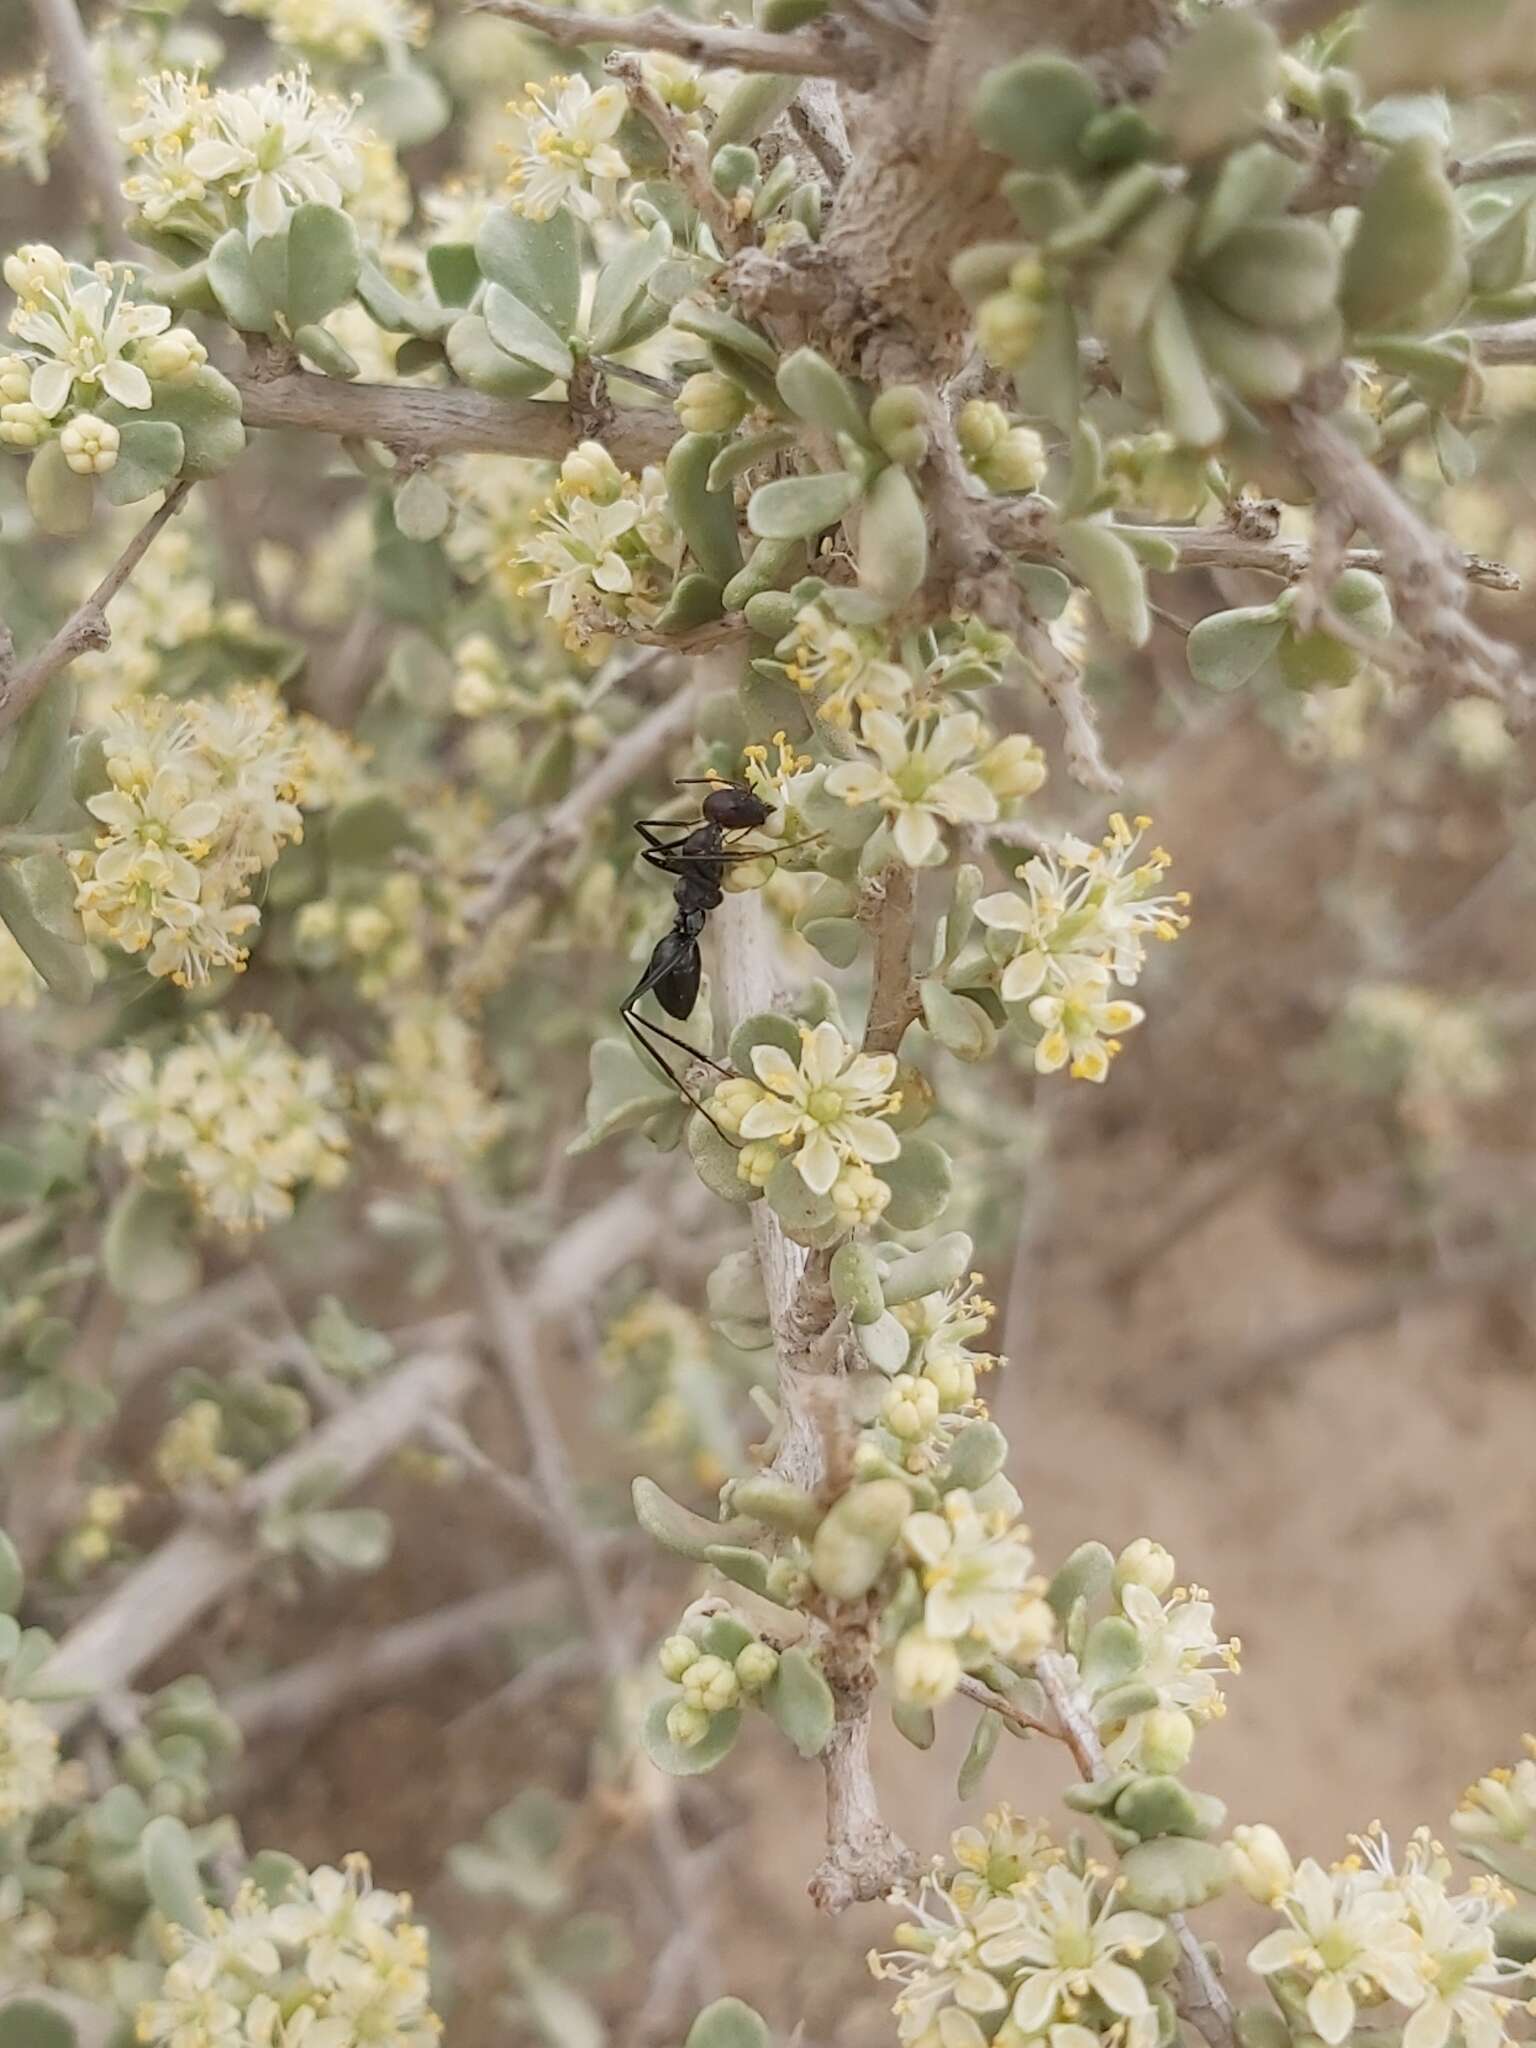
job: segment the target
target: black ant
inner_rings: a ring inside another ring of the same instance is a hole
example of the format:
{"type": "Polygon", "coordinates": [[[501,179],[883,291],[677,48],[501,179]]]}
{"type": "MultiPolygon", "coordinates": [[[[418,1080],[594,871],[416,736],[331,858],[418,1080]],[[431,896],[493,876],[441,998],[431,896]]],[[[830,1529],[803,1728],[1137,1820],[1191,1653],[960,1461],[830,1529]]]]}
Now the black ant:
{"type": "Polygon", "coordinates": [[[727,837],[763,826],[773,809],[745,785],[708,780],[711,790],[702,803],[703,820],[669,841],[656,836],[655,826],[678,830],[678,820],[636,820],[635,829],[646,842],[642,857],[648,864],[675,877],[676,910],[672,926],[656,944],[644,972],[620,1005],[620,1015],[642,1051],[687,1101],[719,1131],[720,1126],[651,1041],[653,1035],[729,1079],[731,1070],[669,1031],[637,1013],[637,1006],[649,992],[668,1016],[685,1022],[696,1005],[701,979],[701,939],[709,914],[723,903],[723,875],[728,864],[774,857],[780,849],[742,849],[727,845],[727,837]]]}

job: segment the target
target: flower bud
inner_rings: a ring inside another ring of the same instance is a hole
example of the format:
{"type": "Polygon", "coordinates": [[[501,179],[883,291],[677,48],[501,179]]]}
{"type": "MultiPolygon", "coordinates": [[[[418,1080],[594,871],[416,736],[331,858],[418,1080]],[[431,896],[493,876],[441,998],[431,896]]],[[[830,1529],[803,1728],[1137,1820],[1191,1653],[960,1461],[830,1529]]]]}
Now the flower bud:
{"type": "Polygon", "coordinates": [[[716,371],[695,373],[687,379],[675,401],[676,416],[687,431],[701,433],[725,432],[736,426],[745,415],[749,405],[745,395],[732,379],[716,371]]]}
{"type": "Polygon", "coordinates": [[[844,1164],[830,1193],[830,1198],[840,1218],[853,1227],[866,1227],[878,1219],[891,1199],[891,1188],[865,1164],[849,1160],[844,1164]]]}
{"type": "Polygon", "coordinates": [[[1175,1559],[1165,1548],[1146,1536],[1134,1540],[1123,1549],[1116,1562],[1114,1580],[1117,1589],[1128,1584],[1136,1584],[1144,1587],[1160,1598],[1167,1594],[1174,1582],[1176,1571],[1175,1559]]]}
{"type": "Polygon", "coordinates": [[[885,1427],[894,1435],[906,1442],[915,1442],[927,1436],[940,1416],[939,1390],[930,1381],[902,1373],[894,1380],[885,1400],[882,1417],[885,1427]]]}
{"type": "Polygon", "coordinates": [[[366,955],[376,951],[387,943],[393,935],[393,928],[387,915],[376,906],[366,905],[354,909],[347,914],[344,927],[346,942],[353,951],[366,955]]]}
{"type": "Polygon", "coordinates": [[[703,1740],[709,1731],[711,1717],[706,1711],[683,1700],[673,1703],[666,1717],[666,1732],[679,1748],[693,1747],[703,1740]]]}
{"type": "Polygon", "coordinates": [[[938,1392],[941,1409],[948,1411],[958,1409],[975,1397],[977,1385],[975,1369],[965,1354],[955,1353],[925,1359],[922,1369],[922,1377],[934,1385],[938,1392]]]}
{"type": "Polygon", "coordinates": [[[767,1644],[759,1641],[747,1644],[736,1657],[734,1668],[741,1687],[749,1693],[760,1692],[773,1678],[777,1670],[779,1661],[778,1653],[767,1644]]]}
{"type": "Polygon", "coordinates": [[[1264,1904],[1272,1904],[1291,1887],[1294,1879],[1294,1868],[1290,1854],[1281,1836],[1271,1825],[1261,1824],[1236,1826],[1225,1849],[1233,1875],[1249,1896],[1264,1904]]]}
{"type": "Polygon", "coordinates": [[[1025,734],[1011,734],[994,744],[976,764],[976,773],[998,799],[1023,798],[1035,794],[1046,781],[1047,770],[1044,754],[1037,744],[1025,734]]]}
{"type": "Polygon", "coordinates": [[[870,429],[882,450],[895,461],[907,466],[915,466],[925,458],[929,443],[926,406],[923,394],[916,386],[902,385],[883,390],[872,403],[869,414],[870,429]]]}
{"type": "Polygon", "coordinates": [[[0,400],[10,404],[26,402],[30,394],[31,368],[25,358],[15,354],[0,355],[0,400]]]}
{"type": "Polygon", "coordinates": [[[733,1666],[717,1655],[695,1656],[695,1661],[684,1671],[680,1679],[686,1700],[709,1713],[722,1712],[736,1705],[740,1696],[740,1686],[733,1666]]]}
{"type": "Polygon", "coordinates": [[[992,401],[976,398],[967,402],[960,412],[956,424],[957,438],[963,453],[974,463],[978,463],[993,452],[1009,431],[1008,417],[1002,406],[992,401]]]}
{"type": "Polygon", "coordinates": [[[68,267],[65,259],[57,250],[46,244],[29,244],[21,247],[5,259],[2,273],[7,286],[22,300],[36,300],[42,293],[61,293],[68,282],[68,267]]]}
{"type": "Polygon", "coordinates": [[[117,462],[121,436],[116,426],[87,413],[76,416],[65,425],[60,435],[60,444],[68,467],[74,473],[87,476],[108,473],[117,462]]]}
{"type": "Polygon", "coordinates": [[[29,402],[0,404],[0,443],[23,450],[35,449],[49,435],[50,423],[37,407],[29,402]]]}
{"type": "Polygon", "coordinates": [[[1056,1615],[1046,1599],[1037,1595],[1026,1602],[1019,1615],[1008,1655],[1016,1661],[1027,1662],[1051,1645],[1056,1635],[1056,1615]]]}
{"type": "Polygon", "coordinates": [[[295,921],[295,939],[301,950],[316,949],[330,945],[340,934],[340,911],[333,901],[322,899],[301,906],[295,921]]]}
{"type": "Polygon", "coordinates": [[[658,1663],[665,1676],[674,1682],[680,1682],[684,1674],[699,1658],[699,1644],[691,1637],[684,1634],[675,1634],[663,1640],[658,1651],[658,1663]]]}
{"type": "Polygon", "coordinates": [[[994,490],[1009,492],[1032,491],[1039,483],[1045,471],[1044,443],[1038,433],[1026,426],[1019,425],[1010,428],[1003,438],[977,466],[979,473],[994,490]]]}
{"type": "Polygon", "coordinates": [[[766,1187],[782,1155],[778,1147],[770,1140],[757,1140],[744,1145],[738,1154],[737,1169],[738,1177],[749,1185],[761,1189],[766,1187]]]}
{"type": "Polygon", "coordinates": [[[1157,1773],[1176,1773],[1187,1763],[1193,1749],[1195,1728],[1188,1715],[1176,1709],[1153,1709],[1140,1718],[1140,1759],[1145,1769],[1157,1773]]]}
{"type": "Polygon", "coordinates": [[[176,327],[141,343],[136,352],[136,361],[152,381],[176,384],[189,381],[207,360],[207,349],[189,328],[176,327]]]}
{"type": "Polygon", "coordinates": [[[961,1661],[953,1643],[931,1636],[917,1628],[907,1631],[898,1642],[893,1659],[893,1671],[898,1695],[909,1703],[929,1707],[939,1705],[954,1692],[962,1675],[961,1661]]]}
{"type": "Polygon", "coordinates": [[[988,361],[1005,368],[1017,367],[1026,362],[1034,347],[1040,328],[1041,314],[1038,302],[1010,290],[988,296],[978,308],[976,321],[978,342],[988,361]]]}
{"type": "Polygon", "coordinates": [[[566,455],[561,465],[560,486],[565,495],[591,498],[602,504],[611,503],[620,496],[623,486],[622,474],[613,459],[599,442],[589,440],[581,443],[566,455]]]}
{"type": "Polygon", "coordinates": [[[453,708],[458,716],[468,719],[477,719],[487,716],[496,710],[501,700],[502,691],[495,677],[482,668],[474,667],[457,671],[453,685],[453,708]]]}

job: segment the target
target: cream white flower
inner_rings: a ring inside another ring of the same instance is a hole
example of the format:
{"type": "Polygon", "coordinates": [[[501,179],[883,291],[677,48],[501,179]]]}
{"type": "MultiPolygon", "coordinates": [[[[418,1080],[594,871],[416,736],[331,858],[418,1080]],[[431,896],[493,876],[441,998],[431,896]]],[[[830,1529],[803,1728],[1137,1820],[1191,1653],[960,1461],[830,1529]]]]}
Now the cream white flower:
{"type": "Polygon", "coordinates": [[[344,64],[359,64],[367,59],[396,52],[423,39],[427,25],[424,13],[404,0],[223,0],[225,11],[263,19],[273,42],[344,64]]]}
{"type": "Polygon", "coordinates": [[[941,1511],[913,1513],[903,1527],[903,1542],[918,1566],[924,1593],[924,1627],[930,1637],[951,1641],[968,1637],[998,1655],[1033,1654],[1051,1638],[1051,1612],[1041,1597],[1042,1583],[1032,1576],[1033,1558],[1027,1529],[1002,1514],[982,1514],[967,1491],[957,1488],[946,1494],[941,1511]]]}
{"type": "Polygon", "coordinates": [[[361,187],[362,168],[351,108],[336,97],[316,92],[307,70],[301,67],[249,86],[211,91],[199,80],[169,71],[146,84],[137,118],[120,132],[141,166],[124,183],[124,193],[151,223],[179,230],[209,244],[230,225],[243,225],[251,242],[280,232],[292,209],[307,200],[340,206],[361,187]]]}
{"type": "Polygon", "coordinates": [[[534,221],[546,221],[566,209],[587,220],[595,219],[613,199],[618,183],[629,177],[629,164],[614,142],[628,109],[623,87],[610,83],[595,90],[583,77],[561,75],[529,88],[524,99],[511,109],[521,132],[508,150],[513,160],[509,176],[513,210],[534,221]]]}
{"type": "Polygon", "coordinates": [[[0,1828],[26,1821],[54,1801],[58,1793],[59,1751],[57,1734],[36,1708],[26,1700],[0,1698],[0,1828]]]}
{"type": "Polygon", "coordinates": [[[336,1077],[327,1059],[300,1056],[282,1041],[265,1018],[248,1016],[234,1029],[211,1017],[155,1063],[143,1047],[131,1047],[110,1062],[96,1128],[136,1169],[160,1161],[176,1169],[191,1198],[208,1218],[236,1235],[287,1218],[298,1193],[305,1185],[334,1186],[346,1173],[349,1139],[340,1115],[336,1077]]]}
{"type": "Polygon", "coordinates": [[[1288,1925],[1264,1937],[1249,1953],[1249,1966],[1261,1975],[1291,1973],[1305,1983],[1308,2024],[1330,2048],[1339,2048],[1354,2028],[1359,2002],[1371,2003],[1382,1993],[1411,2008],[1424,1996],[1424,1980],[1417,1967],[1418,1946],[1401,1893],[1378,1887],[1369,1875],[1347,1868],[1328,1872],[1310,1857],[1298,1865],[1292,1885],[1275,1903],[1288,1925]]]}
{"type": "Polygon", "coordinates": [[[427,995],[402,1005],[391,1021],[386,1057],[363,1066],[359,1078],[378,1130],[429,1177],[445,1180],[488,1148],[506,1127],[506,1108],[490,1097],[481,1080],[481,1052],[475,1034],[445,1001],[427,995]]]}
{"type": "Polygon", "coordinates": [[[1104,1874],[1092,1867],[1080,1874],[1056,1864],[1018,1893],[990,1902],[977,1917],[978,1957],[985,1967],[1019,1972],[1011,2010],[1014,2025],[1025,2035],[1035,2035],[1056,2021],[1076,2022],[1091,1998],[1128,2024],[1127,2042],[1149,2048],[1159,2027],[1145,1983],[1124,1958],[1137,1959],[1163,1935],[1163,1924],[1145,1912],[1115,1910],[1115,1889],[1098,1883],[1104,1874]]]}
{"type": "Polygon", "coordinates": [[[1193,1726],[1220,1717],[1226,1710],[1216,1672],[1239,1670],[1239,1642],[1216,1637],[1213,1605],[1200,1588],[1176,1588],[1165,1601],[1152,1587],[1129,1578],[1117,1588],[1122,1612],[1136,1631],[1143,1659],[1136,1677],[1157,1690],[1160,1708],[1151,1714],[1132,1715],[1106,1743],[1106,1757],[1111,1767],[1167,1768],[1167,1764],[1153,1765],[1146,1760],[1149,1743],[1168,1741],[1168,1725],[1159,1718],[1171,1710],[1186,1715],[1193,1726]]]}
{"type": "Polygon", "coordinates": [[[886,636],[872,629],[851,627],[838,619],[821,603],[813,601],[800,608],[790,632],[774,648],[789,680],[814,700],[817,716],[840,730],[850,729],[861,710],[877,709],[899,712],[912,696],[912,680],[902,665],[890,659],[886,636]]]}
{"type": "Polygon", "coordinates": [[[1054,994],[1037,995],[1029,1005],[1030,1016],[1043,1032],[1035,1052],[1035,1067],[1041,1073],[1053,1072],[1069,1064],[1072,1077],[1098,1082],[1105,1080],[1111,1060],[1120,1049],[1118,1034],[1138,1026],[1146,1013],[1132,1001],[1111,997],[1108,974],[1102,970],[1088,970],[1054,994]]]}
{"type": "Polygon", "coordinates": [[[904,722],[892,712],[876,708],[862,713],[859,738],[876,759],[837,763],[827,774],[825,789],[854,808],[873,803],[884,810],[901,860],[914,867],[935,864],[944,855],[943,824],[983,824],[997,819],[998,799],[974,770],[982,741],[981,721],[976,713],[949,711],[904,722]]]}
{"type": "Polygon", "coordinates": [[[752,1063],[758,1087],[748,1082],[725,1083],[714,1099],[738,1134],[751,1143],[771,1141],[793,1156],[793,1163],[812,1193],[830,1193],[846,1161],[877,1167],[898,1157],[901,1140],[883,1118],[894,1106],[890,1091],[898,1066],[893,1054],[860,1054],[829,1021],[812,1028],[802,1030],[799,1062],[776,1044],[754,1046],[752,1063]],[[750,1107],[739,1107],[751,1090],[750,1107]]]}
{"type": "Polygon", "coordinates": [[[74,399],[78,389],[84,411],[103,395],[131,409],[147,409],[152,397],[149,378],[134,357],[136,344],[147,342],[172,324],[168,307],[130,298],[130,272],[105,266],[99,275],[66,265],[56,252],[36,244],[6,262],[6,280],[19,295],[8,322],[10,333],[42,355],[32,363],[29,400],[47,419],[57,418],[74,399]]]}
{"type": "Polygon", "coordinates": [[[1122,986],[1134,985],[1144,968],[1147,936],[1171,941],[1187,926],[1186,897],[1158,892],[1170,857],[1160,848],[1141,861],[1136,858],[1148,821],[1138,818],[1134,827],[1118,812],[1098,846],[1068,838],[1057,853],[1034,856],[1019,872],[1025,892],[1006,891],[980,899],[975,910],[979,921],[991,931],[1016,937],[1021,942],[1004,968],[998,991],[1006,1002],[1024,1002],[1038,994],[1060,992],[1090,971],[1106,968],[1122,986]]]}
{"type": "Polygon", "coordinates": [[[1527,1754],[1512,1766],[1497,1766],[1465,1790],[1451,1819],[1456,1834],[1474,1845],[1480,1841],[1522,1843],[1536,1834],[1536,1737],[1525,1737],[1527,1754]]]}
{"type": "Polygon", "coordinates": [[[594,637],[652,621],[658,615],[683,549],[666,507],[664,484],[659,472],[650,468],[638,479],[621,473],[598,443],[582,443],[566,457],[554,494],[535,511],[517,546],[515,561],[535,573],[524,580],[522,590],[547,592],[547,613],[569,648],[584,648],[594,637]]]}

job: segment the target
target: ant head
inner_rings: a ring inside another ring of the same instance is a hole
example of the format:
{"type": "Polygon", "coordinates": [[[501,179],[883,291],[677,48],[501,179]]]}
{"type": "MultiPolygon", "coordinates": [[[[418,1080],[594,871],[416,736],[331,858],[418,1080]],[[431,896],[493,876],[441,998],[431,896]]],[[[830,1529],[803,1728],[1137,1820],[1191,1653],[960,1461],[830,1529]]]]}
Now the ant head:
{"type": "Polygon", "coordinates": [[[772,813],[770,807],[745,786],[732,783],[715,787],[703,801],[702,812],[710,824],[729,830],[747,829],[762,825],[772,813]]]}

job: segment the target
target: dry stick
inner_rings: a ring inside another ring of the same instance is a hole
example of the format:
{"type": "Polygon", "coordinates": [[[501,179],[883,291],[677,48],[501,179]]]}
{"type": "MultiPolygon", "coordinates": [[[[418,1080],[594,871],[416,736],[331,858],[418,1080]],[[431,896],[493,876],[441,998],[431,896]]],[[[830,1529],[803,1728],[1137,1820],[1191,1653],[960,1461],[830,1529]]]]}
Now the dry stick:
{"type": "MultiPolygon", "coordinates": [[[[592,424],[560,401],[498,399],[463,389],[431,390],[341,381],[297,370],[268,379],[247,372],[233,377],[241,394],[243,418],[247,427],[290,428],[374,440],[410,456],[436,456],[466,452],[494,452],[556,459],[592,433],[592,424]]],[[[603,444],[622,467],[637,470],[662,459],[682,429],[670,409],[613,408],[600,424],[603,444]]]]}
{"type": "Polygon", "coordinates": [[[544,813],[500,859],[481,894],[470,907],[468,921],[472,931],[481,931],[512,902],[530,875],[544,863],[578,847],[585,832],[610,803],[693,732],[697,706],[695,690],[685,685],[613,744],[591,771],[557,804],[544,813]]]}
{"type": "MultiPolygon", "coordinates": [[[[1213,2048],[1236,2048],[1235,2012],[1203,1946],[1181,1914],[1168,1915],[1168,1924],[1182,1952],[1176,1975],[1178,2008],[1213,2048]]],[[[1092,1783],[1109,1775],[1102,1747],[1088,1707],[1078,1689],[1073,1666],[1056,1651],[1041,1653],[1033,1668],[1056,1717],[1062,1738],[1070,1749],[1083,1779],[1092,1783]]]]}
{"type": "Polygon", "coordinates": [[[176,514],[192,485],[184,481],[173,486],[158,510],[145,523],[91,594],[41,649],[20,666],[0,671],[0,732],[14,724],[38,697],[52,678],[84,652],[103,649],[110,644],[110,631],[104,610],[127,580],[165,524],[176,514]]]}
{"type": "MultiPolygon", "coordinates": [[[[1178,549],[1180,568],[1249,570],[1265,572],[1292,583],[1307,573],[1313,561],[1312,550],[1302,542],[1249,538],[1222,527],[1151,526],[1137,530],[1170,542],[1178,549]]],[[[1521,590],[1520,576],[1507,565],[1489,558],[1467,554],[1461,561],[1467,580],[1492,589],[1510,592],[1521,590]]],[[[1381,549],[1358,547],[1344,550],[1339,567],[1361,569],[1380,574],[1385,563],[1381,549]]],[[[1536,322],[1531,337],[1536,345],[1536,322]]]]}
{"type": "Polygon", "coordinates": [[[400,1367],[375,1389],[306,1437],[299,1445],[252,1476],[230,1499],[227,1520],[190,1522],[123,1579],[101,1604],[64,1638],[45,1668],[47,1683],[84,1694],[49,1710],[56,1727],[67,1731],[91,1711],[91,1694],[120,1689],[175,1641],[202,1613],[258,1570],[265,1556],[255,1525],[262,1515],[285,1501],[299,1484],[323,1471],[346,1491],[419,1431],[423,1418],[462,1400],[478,1376],[471,1360],[459,1354],[422,1357],[400,1367]]]}
{"type": "Polygon", "coordinates": [[[845,26],[834,18],[799,33],[776,34],[745,28],[702,24],[657,7],[624,18],[540,5],[537,0],[475,0],[476,11],[490,13],[536,31],[562,48],[598,44],[673,54],[700,65],[783,75],[841,78],[865,87],[873,81],[876,69],[874,52],[865,42],[850,37],[845,26]]]}
{"type": "Polygon", "coordinates": [[[108,254],[117,257],[130,253],[132,247],[122,228],[121,159],[116,137],[107,117],[107,99],[73,0],[31,0],[33,17],[46,50],[49,80],[68,116],[64,126],[67,147],[90,194],[101,237],[108,254]]]}
{"type": "Polygon", "coordinates": [[[1271,408],[1270,414],[1280,447],[1292,455],[1323,501],[1336,504],[1377,541],[1402,621],[1421,651],[1423,666],[1437,668],[1440,683],[1461,692],[1477,691],[1509,704],[1518,699],[1528,702],[1531,693],[1517,651],[1487,635],[1465,615],[1467,588],[1459,551],[1425,524],[1385,474],[1327,418],[1303,405],[1271,408]]]}
{"type": "MultiPolygon", "coordinates": [[[[548,1400],[538,1353],[538,1324],[529,1304],[510,1284],[498,1249],[470,1195],[452,1183],[443,1190],[444,1211],[477,1307],[483,1336],[522,1425],[534,1477],[585,1616],[591,1640],[612,1690],[619,1692],[631,1671],[623,1644],[631,1631],[604,1570],[600,1542],[582,1510],[558,1423],[548,1400]]],[[[654,1853],[670,1897],[670,1907],[678,1922],[696,1921],[703,1909],[689,1866],[689,1855],[672,1802],[651,1806],[646,1819],[654,1853]]],[[[705,2001],[713,1995],[710,1972],[701,1955],[691,1974],[695,1991],[705,2001]]]]}
{"type": "MultiPolygon", "coordinates": [[[[863,1624],[833,1614],[823,1644],[823,1666],[834,1696],[836,1718],[832,1737],[822,1756],[827,1805],[827,1855],[810,1881],[811,1897],[829,1913],[882,1896],[914,1875],[915,1859],[881,1816],[869,1758],[873,1668],[863,1624]]],[[[829,1481],[829,1437],[844,1433],[833,1424],[827,1396],[843,1333],[828,1290],[819,1283],[819,1266],[787,1238],[766,1199],[752,1204],[753,1234],[774,1334],[782,1426],[773,1471],[814,1494],[829,1481]]],[[[759,891],[731,895],[716,914],[725,1018],[731,1030],[748,1016],[781,1005],[773,967],[775,941],[759,891]]],[[[892,936],[877,929],[877,989],[904,987],[910,973],[911,893],[888,876],[892,936]]]]}

